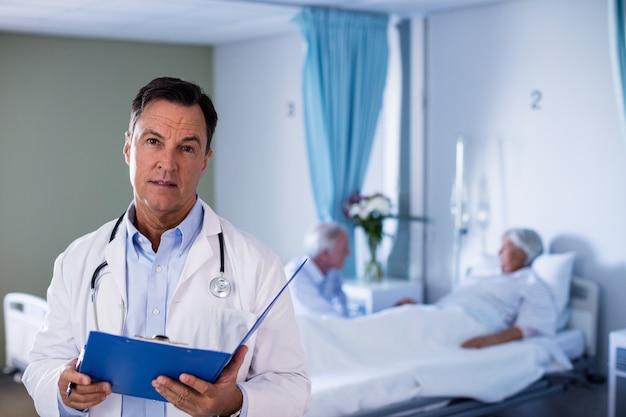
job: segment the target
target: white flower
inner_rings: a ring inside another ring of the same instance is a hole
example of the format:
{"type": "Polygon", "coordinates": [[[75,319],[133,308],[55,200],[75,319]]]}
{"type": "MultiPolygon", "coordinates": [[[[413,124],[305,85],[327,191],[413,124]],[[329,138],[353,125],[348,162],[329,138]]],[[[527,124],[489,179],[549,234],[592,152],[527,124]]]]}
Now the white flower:
{"type": "Polygon", "coordinates": [[[391,205],[389,199],[382,195],[378,194],[373,196],[367,200],[367,206],[368,216],[370,213],[377,212],[380,216],[385,217],[390,214],[391,205]]]}
{"type": "Polygon", "coordinates": [[[348,213],[351,218],[357,217],[362,219],[366,217],[364,214],[364,207],[360,204],[357,203],[350,206],[349,211],[348,213]]]}
{"type": "Polygon", "coordinates": [[[356,224],[368,229],[371,222],[380,222],[385,218],[389,216],[391,212],[391,202],[389,198],[380,193],[376,193],[368,196],[364,196],[354,195],[349,197],[344,205],[344,212],[347,217],[353,220],[356,224]]]}

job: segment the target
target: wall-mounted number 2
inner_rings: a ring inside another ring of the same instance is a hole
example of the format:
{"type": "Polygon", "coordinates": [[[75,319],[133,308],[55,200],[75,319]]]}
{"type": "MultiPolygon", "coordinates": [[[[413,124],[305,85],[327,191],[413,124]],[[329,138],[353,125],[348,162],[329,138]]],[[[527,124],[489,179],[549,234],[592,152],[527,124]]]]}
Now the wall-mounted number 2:
{"type": "Polygon", "coordinates": [[[531,109],[536,110],[540,110],[541,108],[542,93],[540,90],[536,89],[531,92],[531,99],[532,97],[531,104],[531,109]]]}

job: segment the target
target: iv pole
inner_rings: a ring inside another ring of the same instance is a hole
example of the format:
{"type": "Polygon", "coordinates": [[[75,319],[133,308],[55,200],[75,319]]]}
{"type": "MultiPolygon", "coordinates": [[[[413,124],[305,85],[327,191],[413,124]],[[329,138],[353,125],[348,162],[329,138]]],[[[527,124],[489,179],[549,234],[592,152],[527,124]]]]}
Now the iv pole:
{"type": "Polygon", "coordinates": [[[452,213],[454,216],[454,247],[453,245],[454,266],[453,287],[459,283],[460,279],[460,261],[462,241],[462,236],[468,232],[465,226],[467,219],[464,218],[466,209],[465,205],[464,186],[464,139],[462,135],[459,135],[456,142],[456,169],[453,196],[452,213]]]}

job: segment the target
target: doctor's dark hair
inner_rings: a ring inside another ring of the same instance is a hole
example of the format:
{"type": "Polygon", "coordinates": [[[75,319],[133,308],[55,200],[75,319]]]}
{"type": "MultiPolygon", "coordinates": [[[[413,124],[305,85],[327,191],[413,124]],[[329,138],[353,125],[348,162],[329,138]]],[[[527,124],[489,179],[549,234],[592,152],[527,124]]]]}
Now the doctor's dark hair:
{"type": "Polygon", "coordinates": [[[172,103],[187,106],[199,105],[203,113],[206,122],[207,134],[207,145],[205,153],[208,153],[211,147],[211,143],[218,119],[216,111],[211,100],[198,85],[177,78],[167,77],[161,77],[154,79],[140,89],[132,103],[129,131],[132,136],[136,122],[146,106],[151,102],[158,99],[164,99],[172,103]]]}

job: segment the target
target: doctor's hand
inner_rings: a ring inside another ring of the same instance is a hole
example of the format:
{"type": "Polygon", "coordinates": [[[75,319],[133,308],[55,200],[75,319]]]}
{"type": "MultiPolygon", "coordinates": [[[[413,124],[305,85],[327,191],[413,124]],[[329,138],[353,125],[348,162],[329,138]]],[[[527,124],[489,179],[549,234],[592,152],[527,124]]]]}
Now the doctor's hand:
{"type": "Polygon", "coordinates": [[[239,348],[214,384],[185,373],[180,375],[178,381],[164,376],[157,377],[152,383],[157,392],[179,409],[195,417],[214,416],[228,416],[234,413],[242,407],[243,395],[236,383],[237,375],[248,349],[245,345],[239,348]]]}
{"type": "Polygon", "coordinates": [[[105,400],[107,396],[111,393],[111,385],[107,382],[102,382],[92,383],[89,375],[79,373],[76,369],[77,357],[66,364],[60,375],[58,382],[60,397],[65,405],[76,410],[83,410],[98,404],[105,400]],[[71,389],[67,388],[71,385],[71,389]]]}

